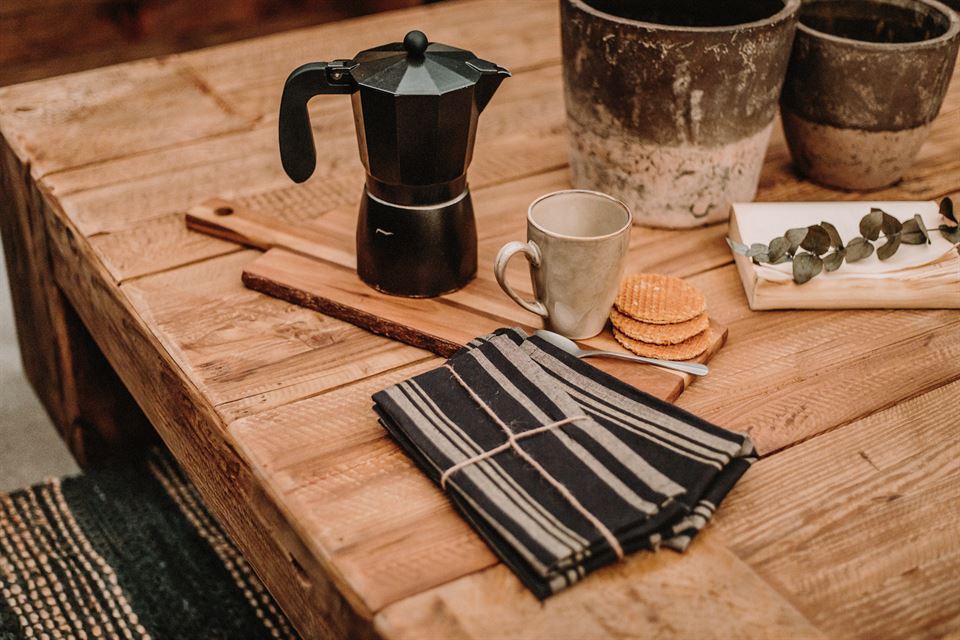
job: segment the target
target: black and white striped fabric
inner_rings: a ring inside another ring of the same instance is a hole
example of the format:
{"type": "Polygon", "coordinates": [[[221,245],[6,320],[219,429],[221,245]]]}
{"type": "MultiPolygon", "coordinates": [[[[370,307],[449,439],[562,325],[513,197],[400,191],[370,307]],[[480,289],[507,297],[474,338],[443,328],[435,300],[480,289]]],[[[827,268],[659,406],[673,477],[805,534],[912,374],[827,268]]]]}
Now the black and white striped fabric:
{"type": "Polygon", "coordinates": [[[542,600],[628,552],[665,546],[682,551],[709,520],[719,504],[756,457],[748,436],[725,430],[632,387],[518,329],[502,329],[491,335],[476,339],[442,366],[388,388],[372,396],[381,422],[427,475],[444,487],[459,510],[528,587],[542,600]]]}

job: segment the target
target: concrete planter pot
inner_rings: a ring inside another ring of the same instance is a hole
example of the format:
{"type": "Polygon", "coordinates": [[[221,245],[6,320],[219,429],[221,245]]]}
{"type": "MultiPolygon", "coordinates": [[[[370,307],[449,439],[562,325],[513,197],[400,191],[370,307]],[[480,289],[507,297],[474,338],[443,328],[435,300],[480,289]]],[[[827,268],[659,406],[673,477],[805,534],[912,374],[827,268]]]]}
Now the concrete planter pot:
{"type": "Polygon", "coordinates": [[[562,36],[566,108],[571,140],[571,174],[575,187],[609,192],[633,208],[636,224],[684,229],[727,219],[731,202],[754,199],[795,32],[799,0],[734,0],[716,3],[699,0],[561,0],[562,36]]]}
{"type": "Polygon", "coordinates": [[[801,173],[824,185],[855,190],[871,190],[886,187],[900,179],[929,135],[930,125],[940,110],[954,67],[960,40],[960,18],[946,6],[931,0],[812,0],[804,3],[781,103],[784,130],[795,164],[801,173]]]}

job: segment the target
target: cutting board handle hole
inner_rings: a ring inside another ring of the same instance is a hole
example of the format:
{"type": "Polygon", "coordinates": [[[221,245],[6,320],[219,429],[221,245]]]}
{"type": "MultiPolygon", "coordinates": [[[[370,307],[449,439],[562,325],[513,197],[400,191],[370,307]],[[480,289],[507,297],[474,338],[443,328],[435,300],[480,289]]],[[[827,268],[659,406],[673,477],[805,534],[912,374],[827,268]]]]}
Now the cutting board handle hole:
{"type": "Polygon", "coordinates": [[[230,215],[234,213],[234,208],[226,206],[220,206],[222,207],[217,207],[214,211],[215,214],[219,216],[225,216],[230,215]]]}

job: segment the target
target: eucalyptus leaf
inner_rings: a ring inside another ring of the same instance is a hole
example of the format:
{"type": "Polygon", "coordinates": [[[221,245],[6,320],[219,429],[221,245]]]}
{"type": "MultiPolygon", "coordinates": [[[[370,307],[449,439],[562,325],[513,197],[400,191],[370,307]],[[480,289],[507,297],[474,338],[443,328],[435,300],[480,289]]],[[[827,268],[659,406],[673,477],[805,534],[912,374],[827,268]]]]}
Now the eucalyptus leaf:
{"type": "Polygon", "coordinates": [[[790,242],[784,237],[778,237],[771,240],[769,247],[769,255],[771,262],[775,263],[787,254],[790,242]]]}
{"type": "Polygon", "coordinates": [[[877,256],[881,261],[886,260],[894,255],[898,249],[901,243],[901,239],[899,235],[890,236],[884,245],[877,249],[877,256]]]}
{"type": "Polygon", "coordinates": [[[919,214],[913,218],[905,222],[900,233],[900,238],[903,244],[916,245],[927,243],[929,239],[925,228],[919,214]]]}
{"type": "Polygon", "coordinates": [[[881,209],[872,208],[870,213],[863,217],[859,224],[859,230],[862,236],[870,240],[878,240],[883,220],[884,213],[881,209]]]}
{"type": "Polygon", "coordinates": [[[767,246],[761,243],[753,243],[749,248],[745,254],[749,257],[755,258],[768,253],[768,249],[767,246]]]}
{"type": "Polygon", "coordinates": [[[884,235],[891,236],[900,232],[902,226],[901,222],[886,212],[882,212],[882,218],[881,229],[884,235]]]}
{"type": "Polygon", "coordinates": [[[844,245],[838,231],[835,226],[828,222],[823,221],[819,224],[827,233],[830,239],[830,246],[837,249],[842,249],[844,245]]]}
{"type": "Polygon", "coordinates": [[[938,228],[942,236],[947,239],[950,243],[955,244],[960,243],[960,226],[940,225],[938,228]]]}
{"type": "Polygon", "coordinates": [[[827,231],[818,225],[812,225],[807,228],[807,233],[801,243],[801,247],[817,255],[822,255],[829,251],[831,244],[830,237],[827,231]]]}
{"type": "Polygon", "coordinates": [[[749,249],[747,245],[733,240],[727,236],[726,241],[731,250],[740,255],[745,255],[749,249]]]}
{"type": "Polygon", "coordinates": [[[945,197],[940,203],[939,209],[940,215],[956,223],[958,223],[952,199],[949,197],[945,197]]]}
{"type": "Polygon", "coordinates": [[[844,258],[846,251],[845,249],[839,249],[827,255],[822,258],[825,271],[830,272],[836,271],[843,263],[844,258]]]}
{"type": "Polygon", "coordinates": [[[921,233],[923,234],[926,244],[931,244],[932,242],[928,231],[922,218],[919,214],[915,214],[913,219],[916,223],[921,233]]]}
{"type": "Polygon", "coordinates": [[[856,262],[866,258],[873,254],[874,248],[872,244],[864,238],[858,237],[850,241],[846,247],[846,253],[845,258],[848,263],[856,262]]]}
{"type": "MultiPolygon", "coordinates": [[[[751,246],[726,238],[727,242],[734,253],[747,256],[756,264],[780,264],[792,261],[793,278],[797,284],[804,284],[824,271],[831,272],[840,269],[844,261],[851,263],[860,261],[877,253],[878,259],[887,260],[897,252],[902,244],[918,245],[931,243],[930,235],[920,214],[902,222],[875,206],[859,223],[860,236],[853,238],[845,247],[842,238],[834,225],[826,221],[808,227],[788,229],[783,236],[772,239],[768,245],[754,242],[751,246]],[[885,243],[877,249],[874,244],[882,234],[885,243]]],[[[960,251],[960,226],[942,224],[936,229],[960,251]]],[[[940,205],[940,214],[951,221],[956,221],[952,200],[945,198],[940,205]]]]}
{"type": "Polygon", "coordinates": [[[793,279],[796,284],[803,284],[819,274],[823,268],[823,262],[820,257],[811,253],[798,253],[793,260],[793,279]]]}
{"type": "Polygon", "coordinates": [[[903,229],[900,230],[900,241],[904,244],[922,244],[927,241],[923,231],[919,230],[922,228],[917,222],[916,218],[911,218],[903,223],[903,229]]]}
{"type": "Polygon", "coordinates": [[[790,255],[794,255],[800,246],[807,234],[808,229],[806,227],[802,228],[793,228],[788,230],[784,235],[789,242],[789,246],[787,251],[790,255]]]}

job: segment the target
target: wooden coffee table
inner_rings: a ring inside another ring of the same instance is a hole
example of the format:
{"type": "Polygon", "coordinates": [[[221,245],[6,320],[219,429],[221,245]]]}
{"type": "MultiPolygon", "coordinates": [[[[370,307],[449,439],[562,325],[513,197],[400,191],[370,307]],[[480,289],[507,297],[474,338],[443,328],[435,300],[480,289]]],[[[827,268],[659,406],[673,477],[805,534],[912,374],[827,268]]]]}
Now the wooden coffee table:
{"type": "MultiPolygon", "coordinates": [[[[719,225],[683,233],[636,229],[632,242],[645,248],[632,268],[686,276],[706,292],[711,313],[730,328],[728,344],[711,363],[712,373],[685,392],[678,404],[728,428],[748,430],[763,454],[689,553],[640,553],[541,604],[522,587],[378,426],[370,407],[370,393],[437,363],[430,354],[243,288],[239,273],[259,253],[185,230],[182,212],[211,196],[226,196],[294,223],[357,204],[362,182],[348,100],[316,99],[312,106],[320,149],[317,175],[306,185],[294,186],[282,173],[276,143],[276,114],[283,78],[299,63],[348,55],[420,27],[433,39],[465,47],[514,71],[482,118],[471,177],[477,211],[520,216],[534,196],[568,185],[556,3],[472,1],[446,3],[272,36],[188,54],[136,62],[0,90],[3,231],[27,373],[56,422],[80,456],[96,443],[124,443],[132,427],[122,416],[126,386],[304,637],[416,637],[935,637],[960,631],[960,339],[960,313],[953,311],[750,312],[719,225]],[[105,365],[90,335],[122,382],[105,365]]],[[[871,199],[930,199],[960,191],[960,80],[956,78],[931,138],[903,182],[871,199]]],[[[778,127],[766,161],[759,200],[862,199],[863,195],[825,190],[795,177],[778,127]]]]}

